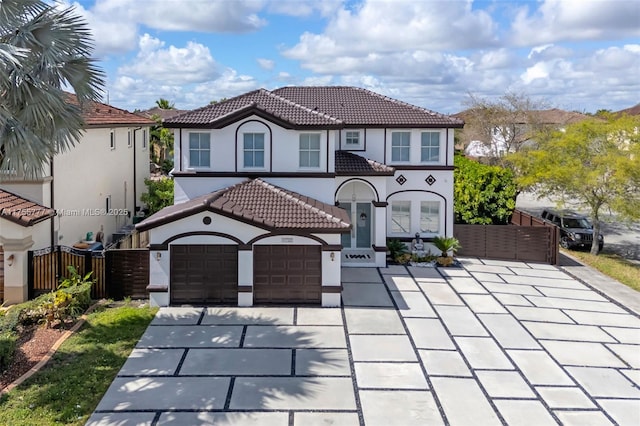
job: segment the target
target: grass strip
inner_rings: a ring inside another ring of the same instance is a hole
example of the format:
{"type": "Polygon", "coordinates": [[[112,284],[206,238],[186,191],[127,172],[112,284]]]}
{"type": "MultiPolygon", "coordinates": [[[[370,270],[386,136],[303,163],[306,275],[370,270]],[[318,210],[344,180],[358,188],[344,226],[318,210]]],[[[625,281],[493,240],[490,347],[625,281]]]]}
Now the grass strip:
{"type": "Polygon", "coordinates": [[[90,416],[153,317],[157,309],[126,304],[118,307],[99,307],[87,317],[87,321],[78,332],[65,341],[45,367],[29,379],[0,399],[0,424],[13,425],[83,425],[90,416]]]}
{"type": "Polygon", "coordinates": [[[596,256],[586,252],[570,251],[570,255],[578,259],[583,263],[622,283],[635,290],[640,292],[640,266],[629,261],[616,254],[602,252],[596,256]]]}

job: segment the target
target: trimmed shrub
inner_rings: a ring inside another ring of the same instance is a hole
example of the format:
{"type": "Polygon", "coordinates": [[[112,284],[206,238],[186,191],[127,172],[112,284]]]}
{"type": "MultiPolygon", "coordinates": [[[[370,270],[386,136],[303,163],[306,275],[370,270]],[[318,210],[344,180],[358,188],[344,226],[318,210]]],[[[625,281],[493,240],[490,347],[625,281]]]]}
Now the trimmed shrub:
{"type": "Polygon", "coordinates": [[[0,334],[0,371],[4,371],[9,365],[13,357],[15,351],[16,345],[17,337],[14,333],[10,332],[4,332],[0,334]]]}
{"type": "Polygon", "coordinates": [[[517,188],[512,171],[498,166],[484,165],[457,154],[454,160],[456,168],[454,172],[454,208],[455,222],[463,224],[508,224],[515,206],[517,192],[517,188]]]}

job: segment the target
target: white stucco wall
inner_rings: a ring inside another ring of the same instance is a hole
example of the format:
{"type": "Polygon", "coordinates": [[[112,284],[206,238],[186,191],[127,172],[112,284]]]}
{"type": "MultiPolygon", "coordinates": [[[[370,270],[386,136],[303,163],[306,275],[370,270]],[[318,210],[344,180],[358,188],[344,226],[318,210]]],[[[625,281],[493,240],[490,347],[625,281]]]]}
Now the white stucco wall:
{"type": "Polygon", "coordinates": [[[68,152],[56,156],[54,160],[54,207],[58,212],[58,216],[55,220],[60,244],[71,245],[85,238],[86,233],[90,231],[95,234],[100,231],[104,232],[106,240],[110,241],[111,235],[125,225],[132,223],[136,205],[140,205],[140,194],[145,191],[144,178],[149,176],[149,149],[142,146],[142,130],[136,131],[136,201],[134,197],[133,128],[119,127],[121,128],[91,128],[86,131],[81,142],[68,152]],[[115,149],[110,148],[110,131],[115,131],[115,149]],[[110,198],[110,211],[106,211],[107,205],[106,198],[110,198]],[[131,131],[131,146],[127,143],[131,131]]]}

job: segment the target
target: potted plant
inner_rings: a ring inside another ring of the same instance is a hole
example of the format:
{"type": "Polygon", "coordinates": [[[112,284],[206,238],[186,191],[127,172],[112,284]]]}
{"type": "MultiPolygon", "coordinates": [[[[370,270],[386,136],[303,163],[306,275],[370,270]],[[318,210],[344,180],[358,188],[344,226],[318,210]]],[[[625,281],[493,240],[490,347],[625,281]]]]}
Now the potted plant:
{"type": "Polygon", "coordinates": [[[437,263],[442,266],[451,266],[454,262],[453,254],[457,252],[461,247],[458,240],[454,237],[450,237],[438,236],[439,237],[434,237],[432,243],[437,249],[441,251],[441,256],[436,259],[437,263]],[[452,255],[448,256],[450,252],[452,255]]]}

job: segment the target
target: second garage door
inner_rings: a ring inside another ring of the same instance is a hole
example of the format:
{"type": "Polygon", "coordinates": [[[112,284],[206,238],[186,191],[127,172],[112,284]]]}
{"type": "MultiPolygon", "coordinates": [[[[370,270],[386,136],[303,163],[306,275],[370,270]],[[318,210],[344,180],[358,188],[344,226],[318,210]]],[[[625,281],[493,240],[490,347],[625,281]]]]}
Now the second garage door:
{"type": "Polygon", "coordinates": [[[171,245],[170,286],[171,304],[215,304],[223,303],[236,304],[238,288],[238,255],[237,246],[231,245],[171,245]]]}
{"type": "Polygon", "coordinates": [[[254,303],[321,303],[321,251],[320,246],[311,246],[277,245],[263,246],[259,245],[253,247],[254,263],[254,303]]]}

